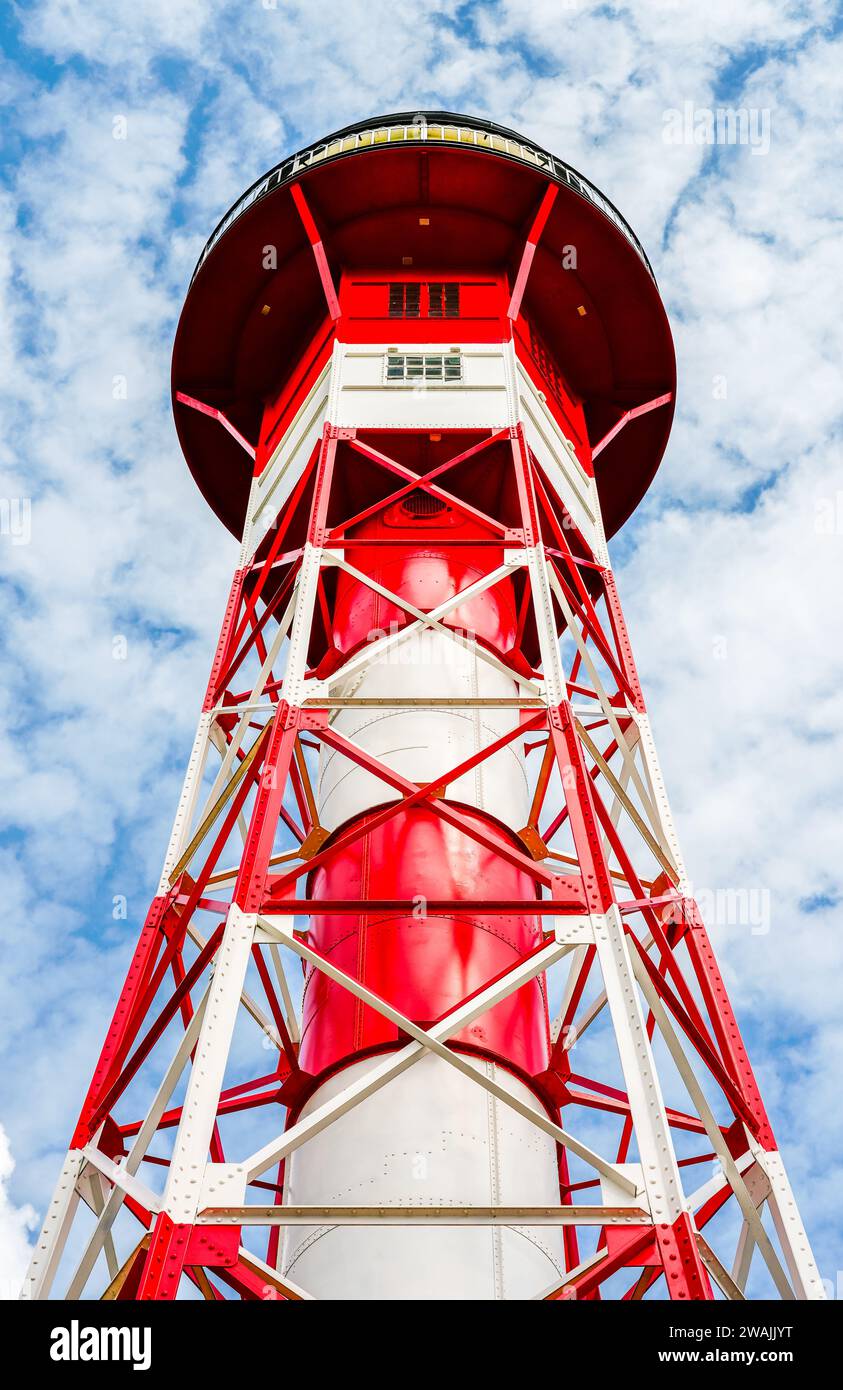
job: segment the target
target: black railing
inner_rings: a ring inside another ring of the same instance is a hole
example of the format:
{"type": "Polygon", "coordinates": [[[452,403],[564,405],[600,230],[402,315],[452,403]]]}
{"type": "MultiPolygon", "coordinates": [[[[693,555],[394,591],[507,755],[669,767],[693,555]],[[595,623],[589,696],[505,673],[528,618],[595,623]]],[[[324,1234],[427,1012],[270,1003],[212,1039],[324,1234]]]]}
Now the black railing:
{"type": "Polygon", "coordinates": [[[621,214],[601,192],[574,168],[513,131],[486,120],[447,112],[427,111],[397,113],[353,124],[288,157],[252,184],[223,217],[208,239],[193,273],[194,278],[210,252],[226,231],[248,208],[279,186],[290,181],[307,168],[367,149],[396,144],[469,145],[538,168],[594,205],[618,228],[633,247],[654,280],[652,268],[640,242],[621,214]]]}

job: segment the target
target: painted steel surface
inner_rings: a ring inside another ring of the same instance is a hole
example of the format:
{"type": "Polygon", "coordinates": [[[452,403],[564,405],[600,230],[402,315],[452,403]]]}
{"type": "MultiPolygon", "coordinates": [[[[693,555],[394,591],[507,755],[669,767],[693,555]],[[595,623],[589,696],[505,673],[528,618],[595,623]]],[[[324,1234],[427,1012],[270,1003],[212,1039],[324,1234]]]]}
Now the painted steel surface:
{"type": "MultiPolygon", "coordinates": [[[[310,887],[313,898],[410,900],[415,906],[406,914],[382,911],[359,917],[321,915],[311,927],[310,941],[322,953],[414,1020],[432,1022],[540,944],[539,923],[528,911],[536,890],[526,875],[422,807],[393,816],[386,824],[337,855],[315,873],[310,887]],[[453,917],[428,911],[427,899],[463,899],[472,903],[471,913],[453,917]],[[524,913],[484,916],[478,897],[496,901],[525,900],[524,913]]],[[[301,1065],[314,1074],[365,1049],[395,1045],[399,1030],[315,969],[307,973],[303,1007],[301,1065]]],[[[532,1077],[547,1068],[549,1040],[546,1003],[542,982],[534,981],[460,1032],[453,1040],[482,1050],[532,1077]]],[[[493,836],[501,833],[492,821],[486,823],[493,836]]]]}
{"type": "MultiPolygon", "coordinates": [[[[425,494],[412,493],[408,500],[386,510],[381,518],[374,518],[349,534],[357,542],[390,540],[401,543],[387,549],[357,545],[353,562],[366,576],[417,608],[428,611],[471,586],[502,564],[504,548],[489,548],[490,531],[472,523],[434,498],[428,498],[430,510],[416,519],[408,508],[423,506],[425,494]],[[475,548],[463,543],[458,550],[426,540],[426,535],[445,530],[464,543],[474,538],[488,543],[475,548]]],[[[399,605],[344,572],[339,573],[333,615],[333,635],[335,647],[346,655],[381,633],[405,626],[411,619],[399,605]]],[[[503,657],[513,648],[518,624],[512,579],[505,579],[449,612],[442,620],[445,626],[470,635],[503,657]]],[[[409,426],[415,415],[412,402],[402,402],[403,415],[409,426]]]]}
{"type": "MultiPolygon", "coordinates": [[[[554,1204],[560,1200],[553,1141],[436,1058],[428,1058],[339,1121],[334,1135],[319,1136],[291,1160],[285,1194],[290,1204],[372,1204],[445,1207],[554,1204]]],[[[328,1299],[371,1300],[526,1299],[559,1281],[565,1272],[561,1231],[527,1226],[476,1227],[449,1226],[446,1219],[438,1228],[291,1227],[284,1239],[281,1264],[288,1277],[328,1299]]],[[[310,1113],[371,1070],[374,1062],[365,1060],[325,1082],[303,1112],[310,1113]]],[[[536,1111],[540,1105],[529,1089],[501,1068],[477,1060],[476,1064],[536,1111]]]]}
{"type": "MultiPolygon", "coordinates": [[[[511,677],[489,665],[476,651],[459,646],[442,634],[430,631],[410,636],[389,659],[369,665],[354,678],[338,684],[340,696],[378,701],[378,705],[338,710],[332,725],[356,744],[415,782],[428,783],[489,747],[518,725],[518,711],[506,707],[461,705],[455,708],[437,701],[514,700],[518,689],[511,677]],[[410,689],[419,700],[427,694],[432,702],[428,706],[399,707],[396,702],[410,689]]],[[[516,739],[481,761],[449,785],[449,796],[458,802],[481,809],[516,831],[527,822],[531,786],[520,741],[516,739]]],[[[320,755],[318,786],[321,824],[332,831],[368,809],[394,798],[379,777],[328,747],[320,755]]]]}

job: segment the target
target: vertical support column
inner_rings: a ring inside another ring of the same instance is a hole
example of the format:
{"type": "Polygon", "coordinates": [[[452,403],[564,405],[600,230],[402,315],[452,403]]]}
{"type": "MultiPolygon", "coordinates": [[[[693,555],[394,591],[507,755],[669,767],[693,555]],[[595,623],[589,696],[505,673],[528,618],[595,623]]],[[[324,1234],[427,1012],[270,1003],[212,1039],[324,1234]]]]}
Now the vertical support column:
{"type": "Polygon", "coordinates": [[[67,1154],[31,1258],[29,1269],[20,1296],[25,1302],[48,1298],[66,1243],[67,1238],[79,1200],[77,1185],[84,1159],[79,1149],[71,1149],[67,1154]]]}
{"type": "Polygon", "coordinates": [[[814,1301],[824,1300],[826,1296],[821,1277],[813,1255],[808,1237],[780,1154],[776,1151],[770,1151],[753,1144],[753,1149],[770,1185],[768,1203],[796,1294],[798,1298],[814,1301]]]}
{"type": "Polygon", "coordinates": [[[231,1043],[256,926],[256,914],[244,914],[237,905],[231,905],[214,969],[213,979],[197,1045],[171,1160],[161,1209],[154,1226],[150,1246],[146,1256],[138,1294],[139,1300],[175,1298],[199,1201],[231,1043]]]}
{"type": "Polygon", "coordinates": [[[798,1293],[804,1298],[821,1298],[825,1296],[807,1236],[782,1162],[754,1075],[700,911],[691,899],[692,888],[687,875],[651,729],[632,654],[632,650],[613,575],[608,571],[605,576],[607,600],[625,671],[637,694],[635,719],[639,729],[641,754],[665,840],[680,874],[679,892],[689,900],[682,907],[688,927],[684,940],[705,1001],[724,1062],[758,1124],[758,1142],[745,1129],[745,1133],[771,1183],[770,1208],[788,1267],[798,1293]]]}
{"type": "Polygon", "coordinates": [[[206,765],[214,720],[214,716],[210,708],[205,708],[200,715],[180,797],[162,869],[158,890],[159,896],[164,897],[170,892],[170,876],[185,847],[195,811],[206,765]]]}
{"type": "Polygon", "coordinates": [[[308,640],[313,618],[336,445],[336,432],[327,425],[315,479],[307,541],[300,574],[283,685],[284,697],[275,711],[248,830],[203,1020],[171,1161],[161,1212],[156,1220],[145,1262],[138,1295],[139,1299],[168,1299],[176,1296],[201,1193],[233,1033],[243,991],[272,850],[297,733],[306,666],[308,640]]]}
{"type": "Polygon", "coordinates": [[[569,704],[558,645],[547,564],[540,533],[534,487],[522,426],[513,429],[513,452],[548,703],[548,721],[585,888],[586,900],[627,1090],[631,1116],[642,1163],[645,1188],[671,1298],[708,1299],[713,1297],[708,1276],[702,1263],[685,1206],[680,1175],[629,956],[621,915],[617,906],[582,753],[569,704]]]}

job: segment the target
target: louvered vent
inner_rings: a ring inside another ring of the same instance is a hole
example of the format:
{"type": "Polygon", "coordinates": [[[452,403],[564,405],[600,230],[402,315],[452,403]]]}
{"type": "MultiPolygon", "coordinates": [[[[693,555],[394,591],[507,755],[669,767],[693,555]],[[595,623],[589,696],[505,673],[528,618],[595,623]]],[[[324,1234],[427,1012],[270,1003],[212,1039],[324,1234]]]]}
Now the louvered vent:
{"type": "Polygon", "coordinates": [[[421,490],[416,490],[405,498],[403,502],[403,510],[415,518],[426,518],[438,515],[448,510],[446,504],[438,498],[421,490]]]}

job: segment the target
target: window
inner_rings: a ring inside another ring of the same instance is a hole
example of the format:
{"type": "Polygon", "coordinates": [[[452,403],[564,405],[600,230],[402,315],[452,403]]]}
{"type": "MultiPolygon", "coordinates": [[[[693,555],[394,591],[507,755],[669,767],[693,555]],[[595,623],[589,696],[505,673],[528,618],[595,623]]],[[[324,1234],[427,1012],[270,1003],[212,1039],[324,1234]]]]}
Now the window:
{"type": "Polygon", "coordinates": [[[391,353],[387,356],[386,373],[386,381],[415,385],[423,385],[429,383],[441,383],[458,382],[462,380],[461,359],[459,354],[405,354],[391,353]]]}
{"type": "Polygon", "coordinates": [[[431,282],[428,287],[429,295],[429,317],[433,318],[454,317],[459,317],[460,311],[460,287],[458,282],[431,282]]]}
{"type": "Polygon", "coordinates": [[[420,313],[421,287],[420,283],[389,283],[389,318],[418,318],[420,313]]]}
{"type": "Polygon", "coordinates": [[[388,313],[390,318],[453,318],[460,316],[460,286],[458,282],[406,282],[390,282],[389,286],[388,313]]]}

